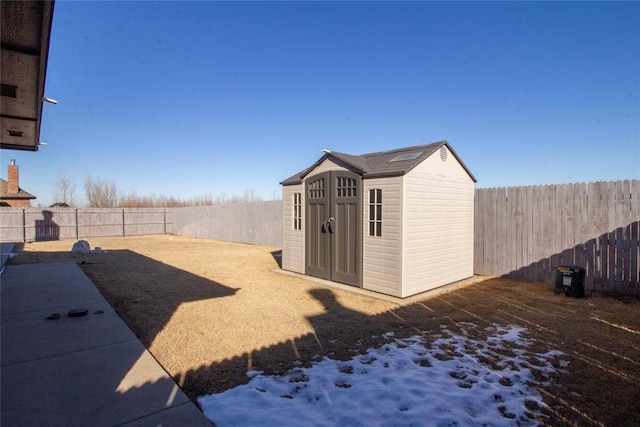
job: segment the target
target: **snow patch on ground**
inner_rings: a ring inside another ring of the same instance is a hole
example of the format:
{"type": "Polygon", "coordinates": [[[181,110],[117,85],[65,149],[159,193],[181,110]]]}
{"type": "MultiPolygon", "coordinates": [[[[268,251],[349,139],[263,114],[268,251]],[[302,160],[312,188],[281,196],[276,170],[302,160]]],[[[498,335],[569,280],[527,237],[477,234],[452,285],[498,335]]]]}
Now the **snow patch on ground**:
{"type": "Polygon", "coordinates": [[[456,336],[443,328],[437,340],[429,343],[419,336],[396,340],[393,333],[382,334],[390,342],[346,362],[325,357],[308,368],[294,368],[283,376],[267,376],[258,371],[247,372],[250,382],[222,393],[199,397],[198,401],[205,415],[218,426],[263,426],[267,425],[306,426],[389,426],[393,425],[484,426],[538,425],[535,416],[541,416],[540,409],[545,406],[540,395],[533,386],[547,382],[551,373],[557,372],[550,362],[563,355],[559,350],[541,354],[526,350],[533,341],[524,337],[527,329],[514,326],[505,327],[496,326],[485,329],[489,336],[485,341],[472,340],[465,331],[456,336]]]}

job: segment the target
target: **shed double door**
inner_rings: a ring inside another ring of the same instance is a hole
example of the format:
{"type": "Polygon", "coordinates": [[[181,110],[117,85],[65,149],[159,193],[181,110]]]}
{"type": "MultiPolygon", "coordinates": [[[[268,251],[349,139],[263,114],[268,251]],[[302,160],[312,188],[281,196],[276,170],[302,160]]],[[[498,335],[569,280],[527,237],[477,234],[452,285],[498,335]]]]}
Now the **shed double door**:
{"type": "Polygon", "coordinates": [[[308,178],[306,186],[307,198],[306,209],[306,266],[306,274],[316,277],[361,287],[362,283],[361,273],[362,269],[361,182],[360,175],[346,171],[330,171],[308,178]]]}

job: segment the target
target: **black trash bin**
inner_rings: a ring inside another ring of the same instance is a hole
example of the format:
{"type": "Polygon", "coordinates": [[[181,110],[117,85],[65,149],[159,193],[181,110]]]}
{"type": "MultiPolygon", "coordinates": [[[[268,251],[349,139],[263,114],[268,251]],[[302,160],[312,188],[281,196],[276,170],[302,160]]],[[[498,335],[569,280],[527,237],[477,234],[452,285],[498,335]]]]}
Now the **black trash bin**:
{"type": "Polygon", "coordinates": [[[584,267],[576,265],[561,265],[556,268],[555,293],[563,293],[567,296],[578,297],[584,297],[585,293],[584,288],[584,282],[586,270],[584,267]]]}

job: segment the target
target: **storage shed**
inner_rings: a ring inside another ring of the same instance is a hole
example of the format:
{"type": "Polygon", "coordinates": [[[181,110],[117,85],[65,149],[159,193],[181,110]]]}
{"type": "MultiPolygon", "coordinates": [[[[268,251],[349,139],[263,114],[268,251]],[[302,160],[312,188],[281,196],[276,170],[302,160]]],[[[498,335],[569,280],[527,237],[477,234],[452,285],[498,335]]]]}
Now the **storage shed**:
{"type": "Polygon", "coordinates": [[[473,276],[473,204],[475,179],[447,141],[435,143],[361,155],[352,155],[326,150],[323,156],[311,166],[283,181],[283,234],[282,268],[291,271],[399,297],[407,297],[473,276]]]}

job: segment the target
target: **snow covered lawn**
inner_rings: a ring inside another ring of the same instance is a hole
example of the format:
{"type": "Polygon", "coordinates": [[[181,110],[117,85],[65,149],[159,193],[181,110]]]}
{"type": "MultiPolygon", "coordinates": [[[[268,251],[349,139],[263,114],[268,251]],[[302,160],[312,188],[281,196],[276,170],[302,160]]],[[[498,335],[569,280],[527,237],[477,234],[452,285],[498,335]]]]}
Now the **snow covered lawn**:
{"type": "MultiPolygon", "coordinates": [[[[549,375],[557,372],[551,362],[563,355],[559,350],[540,354],[527,350],[533,340],[526,338],[526,329],[514,326],[504,327],[496,325],[485,330],[488,335],[487,340],[473,340],[465,330],[456,336],[444,327],[431,343],[419,336],[396,340],[392,333],[385,334],[386,344],[346,361],[335,360],[325,357],[306,368],[300,367],[290,370],[286,376],[268,376],[256,371],[247,372],[251,382],[219,394],[203,396],[198,399],[205,415],[218,426],[370,426],[423,425],[446,426],[491,426],[538,425],[545,405],[535,386],[549,380],[549,375]]],[[[558,360],[556,366],[565,367],[567,362],[558,360]]],[[[478,328],[473,324],[465,324],[471,329],[478,328]]]]}

